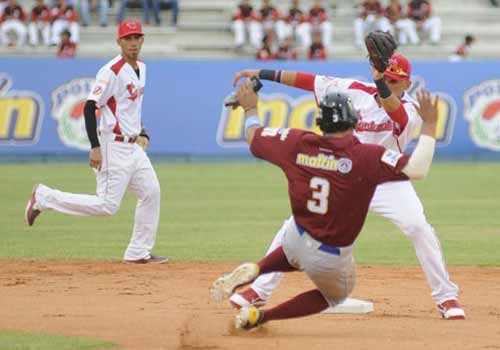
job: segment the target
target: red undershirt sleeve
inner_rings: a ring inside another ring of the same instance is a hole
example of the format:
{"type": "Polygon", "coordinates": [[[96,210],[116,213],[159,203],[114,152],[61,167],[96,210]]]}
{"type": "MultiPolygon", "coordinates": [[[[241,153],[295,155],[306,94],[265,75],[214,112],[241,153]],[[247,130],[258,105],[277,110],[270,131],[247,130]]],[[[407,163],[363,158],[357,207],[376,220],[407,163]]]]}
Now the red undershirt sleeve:
{"type": "Polygon", "coordinates": [[[408,116],[403,104],[402,102],[399,107],[399,108],[394,111],[390,112],[388,112],[388,114],[393,121],[399,124],[399,128],[401,132],[404,130],[408,123],[408,116]]]}
{"type": "Polygon", "coordinates": [[[314,91],[314,83],[316,75],[307,73],[298,72],[296,76],[295,85],[295,87],[305,90],[310,91],[314,91]]]}

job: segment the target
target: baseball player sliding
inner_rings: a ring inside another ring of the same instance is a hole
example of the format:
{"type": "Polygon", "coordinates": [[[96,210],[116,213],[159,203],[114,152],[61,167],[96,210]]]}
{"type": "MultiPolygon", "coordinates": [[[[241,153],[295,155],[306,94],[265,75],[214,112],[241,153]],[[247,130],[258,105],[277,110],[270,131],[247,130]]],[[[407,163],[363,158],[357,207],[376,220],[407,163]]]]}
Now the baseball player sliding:
{"type": "Polygon", "coordinates": [[[124,261],[131,263],[166,263],[168,258],[153,255],[151,251],[155,243],[160,211],[160,186],[155,172],[145,151],[149,138],[141,123],[141,110],[146,80],[146,65],[138,59],[144,40],[141,24],[135,20],[127,20],[119,24],[117,42],[121,49],[121,54],[111,60],[98,71],[95,82],[84,108],[86,128],[91,145],[90,156],[90,165],[96,173],[97,186],[96,195],[73,194],[60,191],[41,184],[35,185],[25,212],[25,221],[31,227],[41,212],[52,210],[67,214],[85,216],[106,216],[113,215],[118,211],[127,188],[138,198],[135,215],[135,223],[131,239],[124,255],[124,261]],[[101,110],[99,130],[97,132],[96,114],[97,107],[101,110]]]}
{"type": "MultiPolygon", "coordinates": [[[[392,55],[396,46],[389,34],[378,32],[367,37],[367,47],[370,54],[374,84],[367,84],[361,81],[289,71],[247,70],[237,72],[234,79],[234,85],[242,77],[257,77],[313,92],[318,103],[331,92],[342,92],[351,98],[358,117],[358,122],[354,132],[361,142],[381,145],[393,151],[402,152],[411,140],[411,136],[421,127],[422,122],[418,112],[418,104],[405,91],[410,87],[411,65],[407,58],[399,54],[392,55]],[[383,64],[373,64],[378,59],[373,51],[378,49],[385,50],[381,54],[392,58],[383,64]]],[[[370,203],[370,210],[390,220],[401,229],[404,234],[412,240],[418,259],[432,290],[432,296],[443,318],[448,319],[464,319],[465,314],[457,299],[458,288],[449,278],[439,241],[432,226],[427,222],[422,205],[410,181],[387,182],[378,186],[370,203]]],[[[265,303],[282,278],[282,273],[271,273],[260,277],[247,290],[233,295],[230,300],[234,306],[239,307],[265,303]]],[[[277,233],[268,251],[270,253],[283,244],[283,236],[287,229],[287,221],[277,233]]]]}
{"type": "Polygon", "coordinates": [[[301,270],[309,277],[316,287],[270,309],[262,310],[253,305],[242,307],[234,322],[237,328],[250,329],[267,322],[306,316],[320,312],[343,301],[353,290],[355,283],[355,268],[353,254],[354,242],[362,229],[372,197],[377,190],[377,185],[388,182],[424,178],[430,169],[434,152],[437,115],[437,98],[434,103],[429,93],[425,91],[418,95],[423,121],[422,132],[415,150],[411,156],[377,145],[362,144],[353,133],[358,118],[347,94],[339,93],[334,89],[329,89],[322,96],[318,96],[319,116],[316,121],[323,135],[296,129],[261,128],[257,111],[257,97],[248,81],[238,90],[238,101],[245,111],[245,134],[253,154],[281,168],[287,177],[289,197],[293,215],[283,226],[281,244],[258,263],[245,263],[215,281],[210,290],[212,300],[221,301],[229,296],[236,287],[250,282],[260,275],[271,273],[301,270]]]}

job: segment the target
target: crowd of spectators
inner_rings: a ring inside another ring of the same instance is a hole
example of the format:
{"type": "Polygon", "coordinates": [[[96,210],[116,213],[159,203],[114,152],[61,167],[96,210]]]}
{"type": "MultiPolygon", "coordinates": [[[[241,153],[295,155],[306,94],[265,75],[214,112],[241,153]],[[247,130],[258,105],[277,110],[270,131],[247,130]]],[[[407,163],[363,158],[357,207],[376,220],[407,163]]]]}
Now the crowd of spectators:
{"type": "MultiPolygon", "coordinates": [[[[243,48],[247,41],[257,52],[257,59],[282,59],[283,55],[278,55],[283,46],[293,53],[299,47],[308,59],[326,59],[329,53],[334,51],[332,44],[332,33],[334,21],[330,17],[328,5],[332,3],[325,0],[309,0],[302,3],[298,0],[291,0],[286,12],[282,14],[278,8],[274,6],[271,0],[262,0],[260,8],[255,8],[251,0],[241,0],[232,18],[232,29],[234,33],[234,44],[237,50],[243,48]],[[311,5],[306,11],[305,5],[311,5]]],[[[419,45],[423,39],[428,41],[432,44],[437,44],[441,41],[442,24],[441,19],[433,14],[431,0],[408,0],[403,3],[399,0],[364,0],[355,3],[358,14],[353,23],[354,27],[355,45],[361,49],[364,45],[364,36],[369,32],[375,30],[387,31],[394,35],[400,45],[419,45]]],[[[285,57],[298,57],[294,54],[285,57]]]]}
{"type": "Polygon", "coordinates": [[[232,28],[235,40],[234,44],[237,49],[241,49],[245,44],[247,36],[249,42],[257,52],[256,57],[263,60],[276,59],[298,59],[297,47],[303,47],[309,50],[308,58],[313,59],[326,59],[328,51],[331,45],[332,35],[332,24],[329,19],[328,13],[321,0],[313,0],[307,12],[302,8],[299,0],[292,0],[287,12],[283,14],[273,4],[271,0],[262,0],[262,5],[259,9],[255,9],[249,0],[242,0],[232,17],[232,28]]]}
{"type": "MultiPolygon", "coordinates": [[[[22,6],[15,0],[0,0],[0,46],[11,47],[21,47],[27,44],[33,47],[40,46],[57,46],[57,57],[74,57],[76,53],[76,48],[80,38],[80,25],[87,26],[92,22],[90,13],[91,9],[99,7],[99,25],[104,27],[108,25],[109,0],[35,0],[33,6],[29,9],[22,6]],[[79,4],[80,16],[77,12],[75,1],[79,4]]],[[[136,1],[139,7],[143,7],[144,19],[145,24],[150,23],[150,7],[152,11],[152,16],[156,25],[161,25],[159,13],[160,9],[172,9],[172,15],[171,26],[176,27],[178,18],[178,0],[124,0],[120,0],[117,24],[124,19],[126,7],[136,1]]]]}
{"type": "Polygon", "coordinates": [[[5,0],[0,2],[0,44],[9,47],[20,47],[25,45],[26,41],[32,46],[42,45],[49,46],[63,46],[67,47],[69,42],[76,50],[76,45],[79,41],[80,31],[77,12],[72,5],[67,3],[66,0],[56,0],[52,3],[45,3],[44,0],[37,0],[28,14],[16,0],[5,0]]]}

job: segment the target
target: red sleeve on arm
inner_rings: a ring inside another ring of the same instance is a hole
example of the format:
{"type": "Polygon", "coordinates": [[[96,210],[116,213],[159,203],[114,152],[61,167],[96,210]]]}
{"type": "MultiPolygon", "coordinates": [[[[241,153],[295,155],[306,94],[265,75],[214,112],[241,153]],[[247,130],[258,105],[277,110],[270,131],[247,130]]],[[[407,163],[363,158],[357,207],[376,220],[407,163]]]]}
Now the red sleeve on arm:
{"type": "Polygon", "coordinates": [[[304,73],[298,72],[296,76],[295,85],[295,87],[305,90],[310,91],[314,91],[314,83],[316,75],[307,73],[304,73]]]}
{"type": "Polygon", "coordinates": [[[387,112],[391,119],[395,122],[399,124],[399,134],[403,131],[408,123],[408,116],[403,104],[404,103],[401,103],[398,109],[394,111],[391,112],[387,112]]]}

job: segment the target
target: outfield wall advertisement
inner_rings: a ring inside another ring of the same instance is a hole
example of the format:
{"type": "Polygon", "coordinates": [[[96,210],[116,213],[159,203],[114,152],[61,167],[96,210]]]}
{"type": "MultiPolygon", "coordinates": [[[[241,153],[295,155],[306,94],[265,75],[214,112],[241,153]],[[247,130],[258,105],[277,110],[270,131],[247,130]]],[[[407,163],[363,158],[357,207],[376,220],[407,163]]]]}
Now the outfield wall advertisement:
{"type": "MultiPolygon", "coordinates": [[[[247,68],[261,68],[295,70],[326,75],[354,78],[369,81],[370,71],[366,62],[277,62],[267,63],[251,61],[187,61],[147,60],[147,80],[143,108],[143,120],[151,135],[150,153],[165,155],[180,155],[197,157],[212,156],[220,157],[249,154],[243,135],[243,115],[241,109],[231,110],[223,108],[222,102],[233,90],[231,83],[235,71],[247,68]]],[[[92,86],[95,73],[106,61],[93,59],[59,60],[54,59],[2,58],[0,62],[0,155],[19,156],[34,155],[83,155],[88,149],[83,113],[83,106],[92,86]]],[[[444,62],[414,62],[410,94],[414,94],[420,87],[425,87],[440,95],[437,156],[443,159],[472,160],[500,159],[500,62],[496,61],[454,63],[444,62]]],[[[314,120],[317,111],[312,93],[264,81],[259,107],[260,116],[265,124],[274,127],[315,129],[314,120]]]]}

